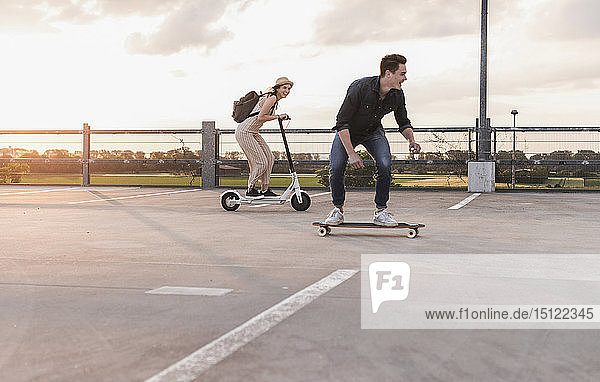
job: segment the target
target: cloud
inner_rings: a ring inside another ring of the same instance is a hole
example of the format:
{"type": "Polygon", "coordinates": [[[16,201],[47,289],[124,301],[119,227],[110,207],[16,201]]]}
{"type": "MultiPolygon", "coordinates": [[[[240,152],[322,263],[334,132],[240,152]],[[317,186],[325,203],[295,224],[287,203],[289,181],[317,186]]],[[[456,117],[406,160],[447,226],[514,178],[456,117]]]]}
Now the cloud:
{"type": "Polygon", "coordinates": [[[150,16],[154,16],[167,13],[181,6],[184,2],[184,0],[98,0],[98,7],[103,15],[126,16],[133,15],[150,16]]]}
{"type": "Polygon", "coordinates": [[[334,0],[330,10],[315,20],[315,43],[326,45],[347,45],[373,41],[385,42],[402,40],[419,37],[438,37],[471,34],[478,32],[479,8],[477,0],[457,0],[450,2],[443,0],[425,0],[421,1],[401,0],[390,1],[386,0],[334,0]]]}
{"type": "Polygon", "coordinates": [[[132,33],[126,38],[125,45],[127,51],[134,54],[169,55],[191,47],[203,48],[208,50],[233,37],[232,33],[225,27],[217,25],[225,13],[227,7],[233,5],[237,7],[237,12],[241,12],[257,0],[12,0],[0,2],[0,28],[31,32],[58,30],[60,23],[81,24],[91,23],[105,17],[125,18],[130,16],[153,17],[160,17],[164,19],[158,30],[153,33],[145,34],[138,32],[132,33]]]}
{"type": "Polygon", "coordinates": [[[205,0],[203,1],[188,1],[179,9],[169,14],[163,23],[155,33],[144,35],[140,33],[132,33],[126,40],[125,45],[128,52],[134,54],[167,55],[173,54],[190,47],[201,47],[210,50],[226,40],[232,38],[232,33],[224,27],[219,27],[214,24],[224,15],[227,3],[220,0],[205,0]]]}
{"type": "Polygon", "coordinates": [[[547,91],[563,89],[587,89],[596,87],[595,83],[600,77],[600,59],[595,53],[587,52],[567,46],[555,45],[556,50],[546,50],[536,49],[536,55],[532,57],[523,55],[516,65],[493,68],[497,73],[497,80],[492,85],[497,93],[506,94],[516,93],[523,94],[534,92],[547,91]],[[565,55],[559,58],[555,51],[562,51],[565,55]]]}
{"type": "MultiPolygon", "coordinates": [[[[320,45],[350,45],[368,42],[394,42],[417,38],[437,38],[464,35],[478,35],[480,31],[481,9],[481,0],[392,0],[331,0],[331,6],[328,11],[316,19],[314,25],[314,42],[320,45]]],[[[504,0],[500,1],[490,1],[488,5],[488,22],[490,26],[496,23],[500,23],[510,17],[514,17],[528,0],[504,0]]]]}
{"type": "Polygon", "coordinates": [[[0,4],[0,28],[33,32],[55,30],[54,23],[84,24],[93,22],[102,17],[141,15],[139,16],[156,16],[169,11],[181,5],[186,0],[9,0],[2,0],[0,4]]]}
{"type": "Polygon", "coordinates": [[[600,25],[594,20],[600,12],[600,3],[596,0],[546,0],[533,3],[525,9],[517,9],[515,13],[506,18],[505,28],[490,47],[491,54],[489,73],[497,76],[497,80],[492,80],[492,85],[499,94],[529,94],[537,92],[553,92],[557,94],[565,91],[584,90],[595,87],[600,77],[600,57],[597,53],[600,41],[600,25]]]}
{"type": "Polygon", "coordinates": [[[596,0],[555,0],[550,4],[540,4],[537,14],[536,21],[531,27],[531,31],[534,36],[541,39],[549,39],[562,41],[569,40],[600,38],[600,24],[598,21],[598,15],[600,15],[600,1],[596,0]]]}
{"type": "Polygon", "coordinates": [[[173,77],[177,78],[181,78],[188,77],[188,73],[186,71],[179,69],[174,69],[176,70],[171,70],[170,73],[173,77]]]}
{"type": "Polygon", "coordinates": [[[47,13],[39,7],[43,6],[43,1],[33,1],[27,2],[14,0],[16,1],[0,1],[0,30],[8,30],[24,32],[25,31],[48,31],[53,29],[48,25],[43,20],[47,13]]]}

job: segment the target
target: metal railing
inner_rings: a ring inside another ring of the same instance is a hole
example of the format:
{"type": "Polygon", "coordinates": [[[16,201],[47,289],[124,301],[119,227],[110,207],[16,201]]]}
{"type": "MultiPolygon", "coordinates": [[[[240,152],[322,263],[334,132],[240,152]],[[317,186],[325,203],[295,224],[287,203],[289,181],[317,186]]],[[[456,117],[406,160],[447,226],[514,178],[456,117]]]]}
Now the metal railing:
{"type": "MultiPolygon", "coordinates": [[[[224,137],[233,135],[236,129],[216,129],[215,121],[202,121],[202,129],[128,129],[92,130],[86,122],[80,130],[0,130],[0,135],[81,135],[82,149],[81,158],[18,158],[0,157],[0,162],[8,163],[77,164],[81,166],[82,186],[90,186],[90,164],[99,163],[132,163],[153,164],[174,163],[196,165],[202,170],[202,188],[210,188],[219,187],[219,173],[218,169],[220,165],[239,165],[247,163],[245,159],[222,159],[221,141],[224,137]],[[94,135],[119,135],[166,134],[187,134],[198,135],[202,143],[202,152],[201,159],[174,158],[156,159],[96,159],[90,157],[90,146],[94,135]]],[[[492,149],[491,158],[499,165],[512,166],[514,188],[515,167],[532,166],[577,166],[590,167],[600,165],[600,159],[547,159],[537,153],[530,153],[529,157],[516,157],[518,139],[516,134],[562,133],[600,133],[600,127],[563,126],[553,127],[528,126],[526,127],[492,127],[492,149]],[[511,144],[511,149],[498,151],[498,145],[511,144]],[[506,159],[501,157],[501,152],[512,152],[512,158],[506,159]],[[512,139],[502,140],[497,137],[503,134],[512,134],[512,139]]],[[[448,164],[466,165],[468,161],[477,159],[477,122],[475,126],[451,127],[414,127],[415,135],[432,134],[448,134],[460,133],[465,138],[452,141],[447,144],[463,148],[455,151],[466,153],[466,157],[460,159],[444,157],[444,150],[438,150],[441,158],[428,158],[423,155],[414,157],[408,153],[399,153],[405,158],[397,158],[392,161],[392,165],[425,165],[448,164]]],[[[331,142],[331,136],[334,132],[330,129],[286,129],[286,133],[292,135],[313,135],[324,134],[330,138],[324,143],[331,142]]],[[[327,158],[310,160],[294,160],[300,165],[325,166],[329,163],[327,158]]],[[[280,134],[279,129],[261,129],[261,135],[280,134]]],[[[387,134],[398,134],[398,128],[385,128],[387,134]]],[[[285,164],[286,160],[277,160],[276,164],[285,164]]],[[[523,154],[527,154],[524,149],[518,151],[523,154]]],[[[581,142],[595,142],[593,139],[581,142]]],[[[365,164],[372,164],[369,160],[365,164]]],[[[434,144],[433,140],[427,142],[434,144]]],[[[598,152],[600,158],[600,148],[598,152]]]]}
{"type": "MultiPolygon", "coordinates": [[[[208,180],[211,176],[211,168],[217,162],[213,159],[207,161],[206,166],[202,166],[202,159],[197,159],[175,158],[153,159],[149,158],[139,159],[95,159],[90,157],[91,148],[92,135],[113,135],[117,134],[128,135],[157,134],[197,134],[201,136],[204,134],[210,134],[215,135],[215,125],[214,121],[203,121],[202,125],[203,129],[130,129],[92,130],[88,124],[84,123],[81,130],[0,130],[0,135],[81,135],[82,147],[82,158],[14,158],[0,157],[0,162],[5,163],[24,163],[65,164],[76,164],[81,165],[82,186],[90,186],[90,164],[97,163],[125,163],[154,164],[174,163],[183,164],[196,164],[205,168],[208,180]]],[[[212,156],[208,158],[215,157],[215,147],[203,147],[203,151],[212,156]]],[[[212,141],[210,138],[201,142],[208,142],[212,141]]],[[[213,173],[212,178],[216,178],[213,173]]],[[[206,186],[211,186],[209,182],[206,186]]]]}

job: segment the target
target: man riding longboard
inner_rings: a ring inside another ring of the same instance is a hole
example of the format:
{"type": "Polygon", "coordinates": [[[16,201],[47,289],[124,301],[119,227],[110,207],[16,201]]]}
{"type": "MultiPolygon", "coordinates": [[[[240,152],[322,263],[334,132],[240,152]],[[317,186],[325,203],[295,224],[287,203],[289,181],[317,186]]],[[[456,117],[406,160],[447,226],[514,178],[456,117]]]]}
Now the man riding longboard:
{"type": "Polygon", "coordinates": [[[375,210],[372,223],[379,226],[395,226],[399,224],[387,210],[391,180],[391,151],[381,121],[386,114],[393,112],[400,131],[409,143],[409,150],[414,153],[420,153],[421,147],[415,140],[411,123],[407,116],[404,93],[400,86],[407,79],[406,58],[398,54],[391,54],[383,57],[380,63],[380,76],[366,77],[354,81],[349,87],[345,98],[337,115],[335,128],[336,134],[330,151],[330,187],[334,208],[323,223],[330,225],[338,225],[344,222],[343,208],[345,199],[344,175],[347,164],[356,169],[365,167],[362,160],[355,150],[356,145],[362,144],[375,161],[377,169],[375,199],[375,210]]]}

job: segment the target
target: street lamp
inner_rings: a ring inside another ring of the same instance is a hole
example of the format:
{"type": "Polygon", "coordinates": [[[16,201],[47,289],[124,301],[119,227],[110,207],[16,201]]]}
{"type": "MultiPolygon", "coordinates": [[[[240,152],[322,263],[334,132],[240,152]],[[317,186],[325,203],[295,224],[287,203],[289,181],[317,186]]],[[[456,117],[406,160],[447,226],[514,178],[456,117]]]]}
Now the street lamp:
{"type": "Polygon", "coordinates": [[[519,111],[515,109],[510,112],[513,116],[513,140],[512,161],[512,188],[515,189],[516,185],[515,163],[516,155],[516,117],[519,111]]]}

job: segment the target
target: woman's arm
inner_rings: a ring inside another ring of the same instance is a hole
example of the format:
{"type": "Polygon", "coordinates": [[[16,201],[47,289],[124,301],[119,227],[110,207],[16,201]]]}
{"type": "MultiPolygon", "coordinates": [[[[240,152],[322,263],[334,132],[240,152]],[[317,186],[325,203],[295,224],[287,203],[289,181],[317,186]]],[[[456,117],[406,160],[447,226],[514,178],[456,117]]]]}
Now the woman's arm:
{"type": "Polygon", "coordinates": [[[269,96],[266,100],[264,100],[259,113],[258,116],[258,121],[259,123],[263,123],[269,121],[278,119],[281,115],[270,115],[270,111],[271,109],[274,105],[276,101],[276,95],[271,95],[273,96],[269,96]]]}

